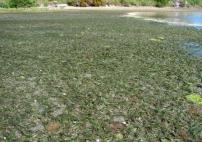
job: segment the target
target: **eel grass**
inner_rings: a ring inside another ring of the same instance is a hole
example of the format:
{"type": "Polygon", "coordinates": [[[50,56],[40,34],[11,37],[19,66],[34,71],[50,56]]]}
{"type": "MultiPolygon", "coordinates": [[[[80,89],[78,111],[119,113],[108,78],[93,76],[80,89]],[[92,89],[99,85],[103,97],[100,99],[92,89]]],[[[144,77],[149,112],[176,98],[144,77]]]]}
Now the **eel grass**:
{"type": "Polygon", "coordinates": [[[200,57],[190,56],[182,47],[183,43],[189,41],[201,44],[202,31],[193,28],[172,26],[160,23],[151,22],[122,16],[128,12],[114,11],[72,11],[63,12],[25,13],[4,13],[0,14],[0,132],[0,141],[10,142],[35,141],[47,142],[54,141],[101,141],[105,142],[115,141],[128,142],[137,141],[166,142],[171,141],[176,142],[191,141],[196,142],[202,140],[202,106],[187,100],[185,95],[195,93],[202,96],[202,88],[200,87],[202,83],[202,61],[200,57]],[[114,115],[122,118],[124,123],[113,122],[114,115]],[[151,39],[160,39],[159,43],[151,39]]]}

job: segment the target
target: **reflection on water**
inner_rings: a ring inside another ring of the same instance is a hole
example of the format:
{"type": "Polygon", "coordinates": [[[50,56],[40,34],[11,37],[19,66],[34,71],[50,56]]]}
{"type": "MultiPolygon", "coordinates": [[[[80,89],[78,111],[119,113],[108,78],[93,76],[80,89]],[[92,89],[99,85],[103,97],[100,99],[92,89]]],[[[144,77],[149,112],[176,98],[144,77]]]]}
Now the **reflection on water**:
{"type": "Polygon", "coordinates": [[[185,43],[183,47],[189,54],[194,56],[198,56],[202,57],[202,45],[199,44],[195,42],[189,42],[185,43]]]}
{"type": "Polygon", "coordinates": [[[202,12],[132,12],[127,14],[128,17],[143,18],[144,20],[148,20],[152,21],[165,23],[177,25],[187,26],[191,26],[195,27],[199,29],[202,29],[202,12]]]}

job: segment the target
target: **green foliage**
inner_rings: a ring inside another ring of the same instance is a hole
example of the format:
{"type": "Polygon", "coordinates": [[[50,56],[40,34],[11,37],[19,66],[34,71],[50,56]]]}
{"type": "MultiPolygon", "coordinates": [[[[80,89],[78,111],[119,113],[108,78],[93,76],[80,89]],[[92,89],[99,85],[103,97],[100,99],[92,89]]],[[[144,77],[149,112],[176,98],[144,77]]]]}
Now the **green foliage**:
{"type": "Polygon", "coordinates": [[[140,5],[145,6],[154,6],[155,5],[155,1],[153,0],[141,0],[140,3],[140,5]]]}
{"type": "Polygon", "coordinates": [[[4,0],[0,0],[0,8],[8,8],[9,7],[7,1],[4,0]]]}
{"type": "Polygon", "coordinates": [[[66,3],[71,6],[74,5],[75,5],[76,1],[75,3],[75,0],[67,0],[66,3]]]}
{"type": "Polygon", "coordinates": [[[93,0],[93,4],[91,5],[96,6],[106,5],[104,4],[106,3],[105,0],[93,0]]]}
{"type": "Polygon", "coordinates": [[[39,5],[43,4],[44,6],[48,6],[49,0],[37,0],[37,5],[39,5]]]}
{"type": "Polygon", "coordinates": [[[90,6],[101,6],[106,4],[106,1],[104,0],[79,0],[78,3],[78,5],[83,7],[90,6]]]}
{"type": "Polygon", "coordinates": [[[3,2],[0,2],[0,8],[8,8],[9,7],[7,3],[3,2]]]}
{"type": "Polygon", "coordinates": [[[202,0],[187,0],[187,3],[193,6],[200,5],[202,6],[202,0]]]}
{"type": "Polygon", "coordinates": [[[9,7],[13,8],[24,7],[32,7],[36,5],[36,0],[9,0],[8,5],[9,3],[9,7]]]}
{"type": "Polygon", "coordinates": [[[166,6],[169,2],[169,0],[154,0],[156,1],[156,5],[157,7],[161,7],[166,6]]]}
{"type": "Polygon", "coordinates": [[[0,15],[0,26],[1,30],[0,39],[0,100],[1,104],[0,111],[0,129],[1,131],[0,142],[24,142],[28,141],[47,142],[61,142],[65,141],[70,142],[90,141],[95,142],[97,138],[102,142],[140,142],[138,141],[147,142],[184,142],[184,132],[189,137],[185,140],[194,140],[200,138],[202,127],[202,113],[200,113],[201,106],[191,104],[185,100],[184,94],[189,94],[193,86],[196,94],[201,94],[201,88],[197,87],[202,76],[202,63],[200,58],[188,56],[184,49],[180,48],[178,44],[193,40],[198,43],[201,43],[202,32],[191,28],[175,26],[160,23],[146,22],[143,20],[119,16],[126,13],[126,11],[86,11],[68,10],[70,11],[58,12],[32,13],[28,12],[4,14],[0,15]],[[53,122],[60,123],[59,132],[49,133],[48,124],[53,122]],[[118,115],[124,117],[124,120],[117,123],[113,117],[118,115]],[[161,40],[161,42],[150,41],[151,38],[161,40]],[[187,85],[190,81],[193,85],[187,85]],[[122,122],[126,121],[127,125],[122,122]]]}
{"type": "MultiPolygon", "coordinates": [[[[114,5],[119,5],[128,6],[132,5],[139,6],[153,6],[162,7],[168,5],[173,1],[171,0],[57,0],[58,3],[65,3],[72,6],[84,6],[82,7],[89,6],[95,6],[114,5]]],[[[46,7],[51,0],[8,0],[7,2],[0,0],[0,6],[1,8],[16,7],[14,8],[21,7],[30,7],[42,4],[44,4],[46,7]]],[[[185,6],[202,6],[202,0],[181,0],[180,2],[180,6],[184,7],[185,6]]]]}
{"type": "Polygon", "coordinates": [[[187,96],[186,95],[187,100],[191,101],[195,103],[200,104],[202,105],[202,97],[199,95],[192,93],[194,94],[191,94],[187,96]]]}
{"type": "MultiPolygon", "coordinates": [[[[172,0],[57,0],[58,3],[65,3],[72,6],[80,6],[84,7],[89,6],[95,6],[114,5],[119,5],[128,6],[132,5],[139,6],[152,6],[163,7],[169,5],[169,3],[172,3],[172,0]]],[[[36,5],[36,2],[38,5],[43,4],[46,6],[47,6],[50,1],[54,1],[52,0],[8,0],[8,4],[5,3],[0,0],[0,7],[6,8],[7,7],[31,7],[36,5]]],[[[202,6],[202,0],[181,0],[180,2],[182,7],[187,6],[202,6]]]]}
{"type": "MultiPolygon", "coordinates": [[[[98,6],[106,4],[121,5],[128,5],[145,6],[154,6],[161,7],[165,6],[169,4],[169,2],[172,2],[172,0],[105,0],[107,1],[103,0],[79,0],[79,5],[82,6],[98,6]]],[[[202,6],[202,0],[181,0],[181,5],[184,6],[186,5],[186,3],[193,6],[200,5],[202,6]]],[[[76,3],[77,1],[78,0],[67,0],[70,1],[71,6],[73,4],[71,3],[76,3]]]]}
{"type": "MultiPolygon", "coordinates": [[[[125,5],[130,6],[128,5],[144,6],[153,6],[158,5],[163,6],[165,5],[163,1],[163,3],[159,2],[158,2],[160,4],[157,4],[157,2],[155,0],[79,0],[79,6],[99,6],[108,4],[111,5],[109,4],[116,5],[125,5]]],[[[70,0],[72,4],[72,1],[76,1],[74,0],[70,0]]],[[[170,0],[165,0],[168,1],[170,0]]],[[[167,2],[166,3],[167,5],[167,2]]]]}
{"type": "MultiPolygon", "coordinates": [[[[161,7],[166,6],[169,2],[171,0],[105,0],[107,1],[99,0],[80,0],[79,3],[80,6],[87,6],[85,5],[94,6],[98,6],[107,4],[120,5],[126,5],[130,6],[128,5],[144,6],[156,6],[161,7]]],[[[76,0],[72,0],[70,1],[74,1],[76,0]]]]}
{"type": "Polygon", "coordinates": [[[110,3],[115,4],[113,3],[117,4],[118,2],[118,4],[129,5],[144,6],[154,6],[155,5],[155,1],[153,0],[113,0],[108,3],[110,3]]]}

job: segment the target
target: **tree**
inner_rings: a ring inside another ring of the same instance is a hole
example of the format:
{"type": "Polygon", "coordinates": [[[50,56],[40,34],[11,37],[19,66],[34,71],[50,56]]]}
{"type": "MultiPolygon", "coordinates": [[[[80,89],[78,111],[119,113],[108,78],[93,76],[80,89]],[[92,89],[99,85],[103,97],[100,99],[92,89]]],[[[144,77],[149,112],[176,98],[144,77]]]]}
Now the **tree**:
{"type": "Polygon", "coordinates": [[[156,5],[157,7],[161,7],[166,6],[169,2],[169,0],[154,0],[156,1],[156,5]]]}
{"type": "Polygon", "coordinates": [[[36,5],[36,0],[9,0],[9,7],[13,8],[24,7],[31,7],[36,5]]]}

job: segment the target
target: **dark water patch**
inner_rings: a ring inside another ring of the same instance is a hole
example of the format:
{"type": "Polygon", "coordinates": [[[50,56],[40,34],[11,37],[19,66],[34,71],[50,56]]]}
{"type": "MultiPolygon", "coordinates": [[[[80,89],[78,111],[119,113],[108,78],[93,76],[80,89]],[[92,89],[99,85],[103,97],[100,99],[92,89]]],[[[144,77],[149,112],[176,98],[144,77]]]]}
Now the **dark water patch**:
{"type": "Polygon", "coordinates": [[[189,55],[200,57],[202,57],[202,45],[198,43],[194,42],[186,42],[185,44],[184,42],[183,48],[187,51],[189,55]]]}

